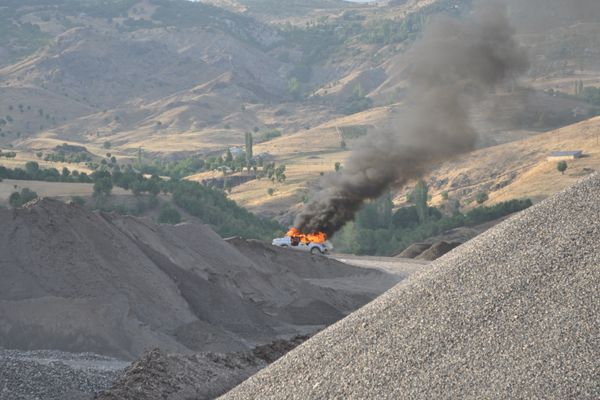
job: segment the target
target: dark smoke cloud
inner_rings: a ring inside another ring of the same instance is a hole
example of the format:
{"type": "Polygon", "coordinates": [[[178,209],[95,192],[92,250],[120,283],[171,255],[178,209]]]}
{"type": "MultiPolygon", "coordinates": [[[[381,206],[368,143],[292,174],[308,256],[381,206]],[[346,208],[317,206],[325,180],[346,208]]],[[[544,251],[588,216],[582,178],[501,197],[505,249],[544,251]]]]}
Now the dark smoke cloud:
{"type": "Polygon", "coordinates": [[[331,236],[353,218],[366,201],[377,198],[392,187],[405,184],[408,180],[419,177],[435,163],[445,160],[473,148],[478,136],[469,122],[470,108],[502,84],[515,78],[528,68],[526,52],[516,42],[504,8],[494,4],[478,10],[464,21],[442,17],[432,24],[423,37],[413,48],[411,56],[412,64],[410,75],[409,104],[400,116],[371,134],[350,157],[341,172],[325,177],[323,188],[296,218],[295,225],[304,232],[322,231],[331,236]]]}

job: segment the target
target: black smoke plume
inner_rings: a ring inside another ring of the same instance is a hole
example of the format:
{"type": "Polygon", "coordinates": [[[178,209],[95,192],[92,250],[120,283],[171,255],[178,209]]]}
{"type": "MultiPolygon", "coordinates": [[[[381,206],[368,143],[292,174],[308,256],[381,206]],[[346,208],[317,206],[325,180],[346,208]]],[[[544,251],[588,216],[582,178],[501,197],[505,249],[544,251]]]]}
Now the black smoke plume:
{"type": "Polygon", "coordinates": [[[404,185],[408,180],[419,177],[436,163],[473,149],[478,136],[468,120],[472,106],[494,92],[502,84],[513,80],[528,68],[527,54],[514,39],[514,33],[503,6],[493,5],[478,10],[464,20],[441,18],[433,22],[411,51],[410,84],[407,106],[400,116],[374,132],[352,153],[341,172],[325,177],[321,189],[296,218],[295,226],[304,232],[322,231],[331,236],[352,219],[366,201],[378,198],[391,187],[404,185]]]}

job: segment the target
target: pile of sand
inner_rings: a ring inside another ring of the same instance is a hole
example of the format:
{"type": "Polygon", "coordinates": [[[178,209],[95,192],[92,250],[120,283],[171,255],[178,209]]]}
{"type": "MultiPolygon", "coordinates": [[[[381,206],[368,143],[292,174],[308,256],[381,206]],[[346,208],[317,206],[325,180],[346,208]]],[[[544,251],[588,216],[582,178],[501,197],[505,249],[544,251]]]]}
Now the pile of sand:
{"type": "Polygon", "coordinates": [[[317,335],[225,395],[224,399],[440,399],[523,398],[600,399],[600,217],[600,174],[594,176],[493,228],[433,263],[426,271],[412,276],[373,302],[317,335]]]}
{"type": "Polygon", "coordinates": [[[198,224],[158,225],[148,220],[102,213],[91,213],[75,205],[45,199],[21,209],[0,211],[0,346],[9,349],[54,349],[72,352],[89,352],[130,359],[156,347],[173,352],[204,351],[228,352],[248,349],[277,339],[315,330],[339,319],[370,299],[318,286],[313,279],[325,275],[350,276],[380,273],[350,266],[322,257],[240,241],[227,243],[206,226],[198,224]]]}

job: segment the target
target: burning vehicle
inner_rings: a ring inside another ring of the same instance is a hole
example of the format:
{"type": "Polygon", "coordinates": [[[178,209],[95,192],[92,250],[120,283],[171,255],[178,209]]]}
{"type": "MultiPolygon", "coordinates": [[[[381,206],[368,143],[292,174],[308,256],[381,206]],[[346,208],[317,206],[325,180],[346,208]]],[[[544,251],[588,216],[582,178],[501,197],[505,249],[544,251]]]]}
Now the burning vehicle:
{"type": "Polygon", "coordinates": [[[327,240],[326,234],[322,232],[318,232],[307,234],[303,234],[296,228],[291,228],[283,238],[277,238],[272,241],[272,245],[280,247],[288,247],[304,251],[308,251],[312,254],[326,254],[332,249],[332,245],[327,240]]]}

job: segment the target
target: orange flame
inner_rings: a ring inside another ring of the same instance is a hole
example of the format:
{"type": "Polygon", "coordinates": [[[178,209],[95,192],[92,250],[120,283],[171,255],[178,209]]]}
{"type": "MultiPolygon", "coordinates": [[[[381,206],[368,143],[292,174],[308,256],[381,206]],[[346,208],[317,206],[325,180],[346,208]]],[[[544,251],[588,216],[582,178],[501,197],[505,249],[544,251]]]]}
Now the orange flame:
{"type": "Polygon", "coordinates": [[[321,232],[315,232],[307,234],[302,234],[297,228],[293,227],[287,232],[286,236],[294,238],[298,238],[302,243],[325,243],[327,237],[325,233],[321,232]]]}

